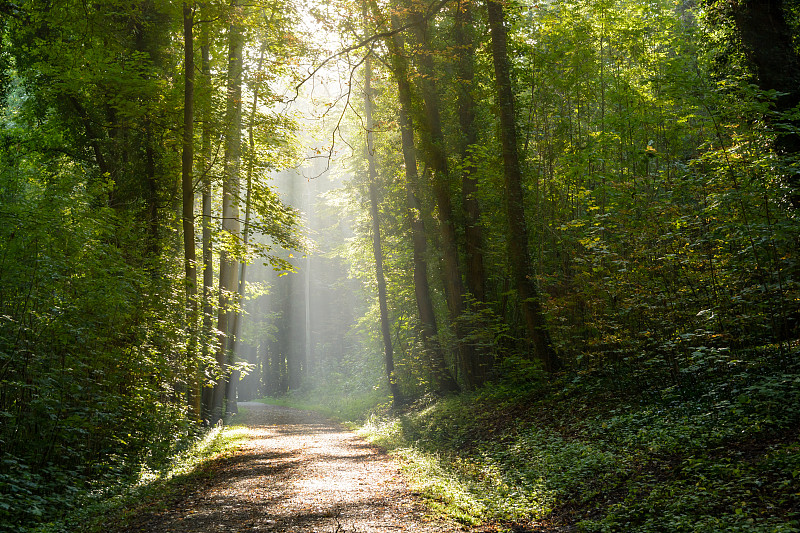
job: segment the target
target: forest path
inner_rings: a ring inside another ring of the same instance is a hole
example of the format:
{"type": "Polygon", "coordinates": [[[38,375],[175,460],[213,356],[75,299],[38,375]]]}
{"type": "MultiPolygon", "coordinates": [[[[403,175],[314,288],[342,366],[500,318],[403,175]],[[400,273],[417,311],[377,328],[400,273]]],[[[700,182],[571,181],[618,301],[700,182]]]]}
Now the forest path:
{"type": "Polygon", "coordinates": [[[457,524],[426,518],[426,507],[409,491],[394,460],[354,434],[312,412],[251,402],[238,404],[247,411],[237,423],[249,427],[249,438],[237,453],[215,465],[212,476],[200,486],[188,491],[166,510],[140,516],[122,531],[128,532],[248,532],[252,531],[342,533],[393,532],[443,532],[462,531],[457,524]]]}

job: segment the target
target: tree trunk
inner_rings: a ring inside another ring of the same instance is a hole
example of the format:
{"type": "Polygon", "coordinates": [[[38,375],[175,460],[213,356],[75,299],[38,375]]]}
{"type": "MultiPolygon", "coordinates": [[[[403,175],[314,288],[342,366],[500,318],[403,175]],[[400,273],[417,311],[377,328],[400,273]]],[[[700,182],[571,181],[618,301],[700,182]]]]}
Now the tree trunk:
{"type": "Polygon", "coordinates": [[[473,6],[471,0],[466,0],[456,6],[455,37],[457,47],[456,80],[457,104],[459,123],[461,131],[460,148],[462,164],[462,203],[465,219],[465,234],[466,278],[468,290],[478,302],[486,301],[485,286],[485,276],[483,260],[483,234],[480,224],[480,208],[476,196],[477,190],[476,167],[475,160],[470,151],[477,143],[477,130],[475,126],[475,105],[472,93],[473,88],[475,44],[473,39],[471,10],[473,6]]]}
{"type": "MultiPolygon", "coordinates": [[[[419,185],[412,115],[412,100],[411,87],[408,76],[408,62],[405,56],[404,43],[400,33],[396,33],[387,43],[392,56],[392,67],[398,85],[399,111],[399,121],[406,180],[407,215],[412,232],[412,244],[414,267],[413,275],[415,295],[420,322],[420,334],[423,345],[430,358],[430,365],[436,388],[439,393],[455,392],[459,390],[458,384],[448,369],[444,352],[438,340],[437,322],[429,287],[427,267],[427,238],[419,200],[419,185]]],[[[392,17],[394,28],[400,26],[396,15],[392,17]]]]}
{"type": "MultiPolygon", "coordinates": [[[[213,321],[213,254],[211,220],[212,191],[211,186],[211,107],[210,40],[209,23],[205,22],[201,35],[201,68],[203,84],[202,115],[201,148],[202,192],[202,248],[203,270],[203,316],[201,340],[203,361],[209,355],[211,342],[213,336],[211,332],[213,321]]],[[[204,385],[202,391],[202,407],[204,420],[208,418],[212,407],[213,397],[213,389],[204,385]]]]}
{"type": "MultiPolygon", "coordinates": [[[[780,113],[792,110],[800,103],[800,56],[794,43],[792,30],[787,21],[787,2],[780,0],[748,0],[738,3],[733,12],[734,21],[745,48],[747,56],[756,69],[759,88],[766,91],[777,91],[781,93],[775,100],[775,110],[780,113]]],[[[780,133],[776,141],[775,148],[780,154],[793,155],[800,153],[800,136],[799,132],[800,121],[793,120],[791,131],[780,133]]],[[[787,178],[792,190],[790,198],[793,208],[800,208],[800,174],[795,173],[787,178]]]]}
{"type": "MultiPolygon", "coordinates": [[[[242,28],[238,20],[239,12],[238,0],[231,0],[232,20],[229,31],[229,57],[226,108],[225,164],[222,205],[222,229],[234,240],[240,239],[240,228],[238,202],[239,192],[239,177],[241,142],[241,129],[242,61],[243,41],[242,28]]],[[[217,362],[223,370],[223,375],[228,378],[231,359],[230,349],[232,336],[232,308],[235,303],[234,292],[237,288],[238,260],[224,248],[220,254],[218,329],[220,337],[216,357],[217,362]]],[[[226,379],[219,379],[214,389],[212,422],[221,418],[225,401],[236,404],[235,387],[232,396],[226,385],[226,379]]]]}
{"type": "MultiPolygon", "coordinates": [[[[483,232],[480,223],[480,207],[476,196],[478,190],[477,167],[472,149],[477,145],[477,129],[475,125],[475,105],[473,94],[475,44],[473,35],[471,11],[474,7],[472,0],[466,0],[456,6],[455,35],[457,50],[456,73],[456,85],[458,117],[461,134],[459,141],[460,156],[462,163],[461,196],[464,219],[465,253],[465,276],[467,289],[474,299],[477,311],[481,310],[486,299],[486,278],[483,256],[483,232]]],[[[484,383],[494,362],[492,354],[487,350],[476,350],[473,369],[475,385],[484,383]]],[[[472,326],[481,329],[487,328],[485,321],[478,319],[472,326]]]]}
{"type": "Polygon", "coordinates": [[[195,357],[195,351],[197,347],[196,327],[198,306],[197,297],[197,278],[196,265],[193,180],[194,136],[193,122],[194,112],[194,65],[193,8],[184,2],[183,11],[185,54],[184,59],[185,80],[184,95],[184,111],[182,161],[182,212],[187,309],[187,318],[190,338],[187,351],[190,391],[189,404],[195,417],[201,417],[200,394],[195,357]]]}
{"type": "Polygon", "coordinates": [[[511,83],[503,9],[501,4],[492,0],[487,0],[488,18],[490,28],[492,53],[496,79],[497,105],[499,109],[501,138],[504,169],[504,178],[509,229],[509,254],[514,282],[516,287],[534,357],[542,361],[548,371],[556,371],[560,366],[560,362],[552,346],[533,276],[528,249],[528,236],[525,218],[521,168],[518,153],[513,93],[511,83]]]}
{"type": "Polygon", "coordinates": [[[464,309],[464,288],[461,275],[456,232],[450,195],[448,163],[444,149],[445,144],[442,130],[439,100],[435,82],[436,73],[430,50],[432,49],[428,33],[427,21],[417,12],[414,30],[422,50],[418,60],[421,73],[420,86],[425,109],[426,130],[430,137],[423,144],[428,163],[433,171],[432,187],[437,204],[444,266],[443,271],[445,286],[445,292],[449,313],[458,342],[459,366],[463,380],[468,388],[472,389],[480,384],[476,350],[474,346],[465,342],[466,333],[464,325],[459,321],[464,309]]]}
{"type": "MultiPolygon", "coordinates": [[[[253,99],[248,127],[249,152],[247,162],[245,213],[243,239],[244,248],[247,249],[249,238],[249,232],[251,209],[252,179],[255,161],[255,144],[254,137],[255,119],[257,112],[259,93],[258,84],[261,74],[266,47],[266,43],[263,43],[257,67],[254,78],[253,99]]],[[[230,343],[231,356],[235,359],[237,358],[237,348],[241,327],[241,317],[243,308],[246,283],[247,263],[243,261],[240,266],[237,295],[236,293],[237,308],[234,312],[231,330],[232,336],[230,343]]],[[[229,383],[228,398],[236,397],[236,386],[240,377],[240,372],[236,369],[232,374],[229,383]]],[[[238,407],[235,402],[228,401],[227,414],[238,414],[238,407]]]]}
{"type": "MultiPolygon", "coordinates": [[[[158,265],[161,254],[161,224],[159,214],[159,208],[161,204],[159,180],[157,174],[157,156],[158,152],[155,148],[157,143],[153,135],[153,120],[145,115],[142,126],[144,136],[142,140],[144,150],[144,176],[147,189],[146,202],[146,216],[148,220],[148,232],[147,247],[153,265],[158,265]]],[[[150,27],[142,22],[156,15],[153,4],[145,2],[140,5],[141,11],[141,18],[134,23],[135,47],[136,51],[148,55],[154,66],[160,64],[160,54],[150,40],[150,27]]],[[[157,278],[160,274],[157,266],[150,270],[152,278],[157,278]]],[[[112,176],[116,173],[112,171],[112,176]]]]}
{"type": "MultiPolygon", "coordinates": [[[[391,393],[394,407],[401,405],[403,401],[394,373],[394,360],[388,311],[386,283],[383,268],[382,250],[379,217],[377,186],[377,175],[374,151],[371,84],[372,70],[371,59],[368,55],[365,61],[364,101],[366,126],[366,155],[368,162],[368,182],[372,232],[373,250],[380,311],[381,330],[384,346],[384,360],[390,393],[391,393]]],[[[364,10],[366,19],[366,6],[364,10]]]]}
{"type": "MultiPolygon", "coordinates": [[[[158,180],[156,174],[156,163],[151,120],[145,120],[144,128],[145,132],[144,139],[145,148],[144,173],[147,186],[146,208],[148,224],[148,243],[147,248],[153,265],[158,265],[161,254],[160,229],[160,223],[158,210],[159,206],[159,189],[158,180]]],[[[151,275],[156,279],[159,274],[159,270],[157,266],[151,269],[151,275]]]]}

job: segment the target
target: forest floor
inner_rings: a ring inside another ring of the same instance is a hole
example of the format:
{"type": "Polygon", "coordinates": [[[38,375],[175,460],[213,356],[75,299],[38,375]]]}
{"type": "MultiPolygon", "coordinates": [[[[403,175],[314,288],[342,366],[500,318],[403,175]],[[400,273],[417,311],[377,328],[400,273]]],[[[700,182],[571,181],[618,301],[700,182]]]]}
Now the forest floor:
{"type": "Polygon", "coordinates": [[[234,422],[248,426],[248,438],[238,452],[209,464],[209,473],[200,484],[184,487],[164,508],[140,510],[118,533],[149,532],[243,532],[248,531],[344,533],[389,532],[443,532],[464,531],[458,524],[433,517],[420,498],[408,488],[394,459],[347,430],[312,412],[258,403],[240,403],[244,413],[234,422]]]}

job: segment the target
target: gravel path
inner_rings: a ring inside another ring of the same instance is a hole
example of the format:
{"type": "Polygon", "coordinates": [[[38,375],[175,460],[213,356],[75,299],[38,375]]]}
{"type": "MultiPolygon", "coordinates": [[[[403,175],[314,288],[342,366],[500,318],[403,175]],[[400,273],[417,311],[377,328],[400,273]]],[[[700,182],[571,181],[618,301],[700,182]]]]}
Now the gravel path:
{"type": "Polygon", "coordinates": [[[393,459],[351,433],[311,412],[256,403],[239,403],[248,411],[244,421],[250,429],[250,438],[236,455],[223,461],[212,478],[165,511],[140,516],[125,532],[249,532],[254,531],[342,533],[393,532],[447,532],[462,531],[457,525],[426,517],[426,508],[407,488],[393,459]]]}

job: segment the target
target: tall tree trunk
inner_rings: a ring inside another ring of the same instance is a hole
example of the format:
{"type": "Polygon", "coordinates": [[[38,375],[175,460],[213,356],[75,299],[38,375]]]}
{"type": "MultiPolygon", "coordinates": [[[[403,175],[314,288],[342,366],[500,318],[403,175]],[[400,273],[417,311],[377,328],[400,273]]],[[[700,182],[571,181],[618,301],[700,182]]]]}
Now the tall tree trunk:
{"type": "MultiPolygon", "coordinates": [[[[379,217],[377,183],[377,175],[373,139],[373,130],[371,82],[372,74],[371,57],[367,56],[365,63],[364,99],[366,128],[366,155],[368,162],[368,170],[370,211],[372,222],[372,235],[374,259],[379,301],[381,329],[384,346],[384,361],[389,387],[395,407],[401,405],[403,401],[394,373],[394,360],[388,311],[386,283],[383,268],[382,250],[379,217]]],[[[366,4],[364,10],[364,18],[366,18],[366,4]]]]}
{"type": "MultiPolygon", "coordinates": [[[[305,363],[304,368],[304,372],[306,376],[312,376],[315,363],[313,353],[311,302],[312,298],[311,291],[311,271],[312,267],[311,254],[307,253],[305,260],[304,283],[304,342],[305,350],[304,359],[305,363]]],[[[310,229],[314,228],[312,201],[312,187],[317,184],[317,180],[313,180],[308,185],[306,189],[305,200],[305,208],[307,215],[307,227],[310,229]]]]}
{"type": "MultiPolygon", "coordinates": [[[[161,203],[159,180],[157,174],[157,159],[156,141],[153,137],[154,126],[151,117],[145,115],[142,126],[145,137],[142,139],[144,151],[144,176],[147,188],[146,203],[146,215],[148,222],[148,232],[147,247],[153,267],[150,272],[154,278],[158,277],[161,252],[161,223],[159,215],[159,207],[161,203]]],[[[151,27],[142,22],[156,16],[155,5],[151,2],[143,2],[140,6],[141,11],[139,19],[134,23],[135,47],[136,51],[147,55],[155,67],[161,63],[161,54],[151,41],[151,27]]]]}
{"type": "MultiPolygon", "coordinates": [[[[480,221],[481,212],[477,197],[478,188],[477,167],[472,149],[477,145],[477,129],[475,125],[475,105],[473,93],[475,44],[473,32],[471,11],[474,7],[472,0],[464,0],[457,5],[454,30],[457,49],[456,72],[456,85],[458,117],[460,129],[459,149],[462,165],[461,188],[461,199],[464,218],[465,254],[465,276],[467,289],[473,298],[479,312],[486,300],[486,279],[483,254],[483,233],[480,221]]],[[[486,350],[475,352],[475,362],[473,369],[475,385],[480,385],[487,379],[489,370],[493,365],[493,355],[486,350]]],[[[473,326],[479,328],[487,328],[486,322],[479,319],[473,326]]]]}
{"type": "Polygon", "coordinates": [[[461,131],[460,148],[462,164],[462,203],[465,219],[465,234],[466,278],[468,290],[478,302],[484,302],[486,298],[485,289],[485,276],[483,258],[483,234],[480,224],[480,207],[476,197],[477,191],[476,164],[471,149],[477,144],[477,130],[475,126],[475,105],[473,96],[474,64],[475,47],[473,35],[471,10],[473,6],[471,0],[465,0],[456,6],[455,37],[457,48],[456,70],[457,74],[456,84],[458,117],[461,131]]]}
{"type": "MultiPolygon", "coordinates": [[[[281,353],[284,358],[282,381],[283,392],[297,389],[301,386],[305,369],[305,342],[304,327],[305,283],[297,275],[279,276],[274,283],[274,287],[282,287],[285,296],[280,299],[279,308],[284,325],[281,334],[281,353]]],[[[292,205],[301,205],[303,192],[296,179],[290,174],[285,174],[280,187],[287,202],[292,205]]]]}
{"type": "Polygon", "coordinates": [[[158,276],[159,268],[155,265],[158,265],[161,253],[160,230],[160,223],[158,210],[159,204],[159,187],[156,172],[156,163],[153,137],[152,132],[152,124],[150,120],[145,120],[144,126],[145,132],[144,140],[145,148],[144,172],[147,185],[146,209],[148,224],[148,243],[147,247],[153,267],[150,272],[154,278],[158,276]]]}
{"type": "MultiPolygon", "coordinates": [[[[242,116],[241,112],[243,39],[238,0],[231,0],[231,12],[232,20],[229,31],[229,52],[226,109],[225,164],[222,205],[222,229],[229,234],[231,239],[238,240],[240,236],[239,210],[238,206],[242,116]]],[[[217,363],[223,370],[223,375],[229,379],[228,371],[231,361],[230,347],[233,334],[232,329],[232,307],[235,303],[234,292],[237,288],[238,260],[223,248],[220,254],[218,329],[220,338],[216,356],[217,363]]],[[[214,389],[212,421],[216,421],[222,416],[224,400],[236,403],[235,392],[233,396],[227,396],[226,379],[219,379],[214,389]]]]}
{"type": "MultiPolygon", "coordinates": [[[[800,58],[794,40],[794,33],[787,20],[789,6],[785,0],[748,0],[734,3],[734,22],[745,48],[747,56],[756,69],[759,88],[766,91],[776,91],[781,94],[776,98],[775,107],[778,113],[792,111],[800,102],[800,58]]],[[[775,147],[778,152],[788,155],[797,155],[800,151],[800,121],[793,119],[790,131],[782,131],[776,140],[775,147]]],[[[800,208],[800,173],[795,172],[787,178],[792,190],[790,200],[794,208],[800,208]]]]}
{"type": "MultiPolygon", "coordinates": [[[[398,96],[400,104],[399,117],[406,181],[407,216],[412,232],[412,244],[414,268],[413,274],[415,295],[420,322],[420,334],[424,347],[430,358],[430,365],[436,388],[441,393],[455,392],[459,390],[458,384],[447,366],[444,352],[438,340],[437,322],[429,287],[427,267],[427,238],[419,198],[419,183],[413,125],[411,85],[408,76],[408,63],[405,53],[405,46],[401,35],[399,32],[386,41],[392,55],[392,66],[398,87],[398,96]]],[[[396,29],[400,25],[397,15],[393,15],[392,24],[396,29]]]]}
{"type": "MultiPolygon", "coordinates": [[[[266,48],[266,41],[262,46],[257,68],[254,77],[253,98],[248,129],[249,152],[247,162],[245,212],[243,240],[245,250],[249,241],[249,232],[251,209],[252,180],[255,161],[255,149],[254,132],[259,94],[259,85],[266,48]]],[[[237,295],[236,294],[237,308],[233,315],[232,334],[230,345],[230,350],[233,357],[237,358],[237,348],[241,327],[241,318],[244,302],[244,296],[246,285],[247,263],[243,261],[240,266],[237,295]]],[[[236,387],[241,373],[237,370],[232,372],[228,390],[228,398],[236,398],[236,387]]],[[[227,410],[228,414],[238,413],[238,407],[235,402],[229,401],[227,410]]]]}
{"type": "Polygon", "coordinates": [[[287,280],[291,302],[287,310],[289,327],[287,338],[288,346],[287,354],[288,386],[289,390],[299,389],[302,385],[306,369],[306,361],[304,321],[305,313],[305,282],[299,275],[287,276],[287,280]]]}
{"type": "Polygon", "coordinates": [[[464,341],[466,334],[464,325],[459,321],[464,309],[464,290],[459,262],[458,246],[449,185],[449,171],[444,146],[439,100],[435,82],[436,74],[433,61],[427,21],[420,14],[416,12],[414,30],[422,50],[418,58],[421,74],[420,86],[425,109],[426,130],[430,137],[423,144],[428,162],[433,171],[432,186],[438,209],[439,225],[444,263],[443,273],[445,284],[445,292],[449,313],[458,342],[459,365],[464,382],[468,388],[474,388],[479,385],[477,353],[474,346],[464,341]]]}
{"type": "Polygon", "coordinates": [[[514,96],[511,83],[503,9],[501,4],[492,0],[487,0],[488,19],[490,28],[492,53],[496,80],[497,105],[499,109],[501,138],[504,168],[504,178],[509,228],[509,254],[513,276],[534,356],[542,361],[547,371],[556,371],[560,366],[560,362],[552,346],[533,276],[528,248],[528,236],[525,218],[521,168],[518,151],[514,104],[514,96]]]}
{"type": "Polygon", "coordinates": [[[195,353],[197,346],[196,327],[198,310],[194,212],[193,170],[194,150],[194,131],[193,127],[194,109],[194,43],[193,30],[194,18],[193,7],[184,2],[183,7],[184,39],[184,66],[185,74],[183,140],[182,153],[182,212],[187,309],[187,318],[190,338],[187,352],[190,388],[189,403],[195,417],[201,417],[200,392],[196,368],[195,353]]]}
{"type": "MultiPolygon", "coordinates": [[[[201,149],[202,188],[202,249],[203,271],[203,315],[201,340],[202,344],[202,358],[204,362],[210,351],[210,347],[213,336],[211,331],[213,322],[213,254],[211,220],[212,205],[211,172],[211,153],[212,149],[211,134],[211,84],[210,61],[210,38],[209,23],[205,22],[201,34],[201,70],[203,82],[201,149]]],[[[202,403],[203,417],[208,419],[213,401],[213,389],[204,385],[202,389],[202,403]]]]}

